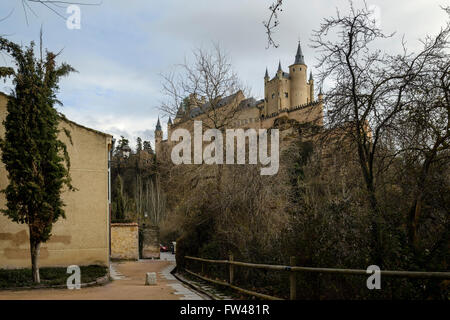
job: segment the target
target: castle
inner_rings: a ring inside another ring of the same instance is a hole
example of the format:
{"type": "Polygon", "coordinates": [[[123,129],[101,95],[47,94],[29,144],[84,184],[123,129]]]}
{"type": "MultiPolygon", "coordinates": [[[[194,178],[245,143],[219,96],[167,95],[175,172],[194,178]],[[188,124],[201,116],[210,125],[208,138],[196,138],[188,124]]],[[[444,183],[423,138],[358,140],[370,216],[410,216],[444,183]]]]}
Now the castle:
{"type": "MultiPolygon", "coordinates": [[[[307,68],[299,41],[293,65],[289,65],[289,73],[283,71],[280,60],[275,76],[271,79],[266,67],[264,79],[264,99],[258,100],[251,98],[246,98],[241,90],[227,97],[221,98],[217,103],[214,111],[220,110],[225,115],[226,110],[236,110],[232,113],[233,117],[223,124],[226,128],[261,129],[268,129],[281,120],[294,120],[300,123],[309,122],[319,126],[323,126],[323,97],[320,89],[316,100],[314,90],[314,80],[311,71],[307,80],[307,68]]],[[[203,97],[199,98],[193,94],[187,98],[187,103],[179,108],[174,121],[169,117],[167,125],[168,138],[173,130],[179,128],[192,129],[194,120],[208,121],[208,112],[212,111],[209,103],[203,97]]],[[[155,133],[155,149],[157,157],[171,146],[170,139],[164,140],[160,121],[158,117],[155,133]]]]}

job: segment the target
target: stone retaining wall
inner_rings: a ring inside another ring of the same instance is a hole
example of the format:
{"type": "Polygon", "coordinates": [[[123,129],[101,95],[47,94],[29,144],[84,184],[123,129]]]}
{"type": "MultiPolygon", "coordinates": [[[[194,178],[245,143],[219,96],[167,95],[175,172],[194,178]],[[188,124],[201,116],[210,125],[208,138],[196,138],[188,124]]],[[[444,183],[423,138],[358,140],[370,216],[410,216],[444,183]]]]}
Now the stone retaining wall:
{"type": "Polygon", "coordinates": [[[111,223],[111,259],[133,260],[139,260],[139,238],[138,223],[111,223]]]}

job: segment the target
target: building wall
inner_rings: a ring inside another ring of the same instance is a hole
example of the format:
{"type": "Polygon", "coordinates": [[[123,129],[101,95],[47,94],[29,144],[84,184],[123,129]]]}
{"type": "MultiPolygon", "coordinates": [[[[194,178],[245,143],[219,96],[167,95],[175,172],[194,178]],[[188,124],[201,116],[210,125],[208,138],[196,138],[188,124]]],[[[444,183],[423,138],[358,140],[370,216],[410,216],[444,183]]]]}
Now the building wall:
{"type": "MultiPolygon", "coordinates": [[[[59,138],[66,143],[71,161],[71,167],[70,172],[73,184],[78,190],[74,192],[65,191],[62,197],[66,205],[65,209],[66,219],[61,219],[54,224],[51,238],[48,242],[41,245],[40,258],[40,266],[92,265],[90,264],[109,265],[109,214],[108,191],[108,152],[111,141],[111,136],[83,127],[67,120],[60,121],[60,127],[70,130],[73,145],[62,131],[59,138]]],[[[16,224],[0,213],[0,268],[18,268],[31,266],[28,232],[27,225],[16,224]]],[[[4,189],[8,185],[7,174],[4,164],[0,161],[0,189],[4,189]]],[[[7,96],[0,93],[0,124],[5,120],[7,96]]],[[[6,202],[4,194],[0,194],[0,208],[5,208],[6,202]]],[[[4,126],[0,125],[0,135],[4,137],[4,126]]]]}
{"type": "Polygon", "coordinates": [[[139,260],[139,232],[137,223],[112,223],[111,226],[111,259],[139,260]]]}
{"type": "Polygon", "coordinates": [[[147,258],[160,258],[160,254],[159,231],[159,227],[151,225],[144,225],[142,234],[143,238],[142,249],[142,258],[146,259],[147,258]]]}

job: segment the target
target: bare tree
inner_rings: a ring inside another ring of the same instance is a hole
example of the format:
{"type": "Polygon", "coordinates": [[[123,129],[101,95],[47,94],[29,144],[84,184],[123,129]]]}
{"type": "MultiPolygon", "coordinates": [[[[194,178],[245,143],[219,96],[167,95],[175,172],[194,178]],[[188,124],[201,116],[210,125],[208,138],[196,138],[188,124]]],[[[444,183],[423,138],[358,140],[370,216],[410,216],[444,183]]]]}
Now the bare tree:
{"type": "Polygon", "coordinates": [[[263,24],[266,30],[268,41],[266,49],[267,49],[271,46],[277,48],[278,46],[274,40],[272,36],[274,31],[278,26],[279,24],[278,13],[282,11],[282,8],[283,0],[277,0],[276,2],[272,3],[270,7],[269,6],[270,15],[268,20],[267,21],[263,21],[263,24]]]}
{"type": "Polygon", "coordinates": [[[408,99],[410,88],[422,80],[422,74],[431,59],[441,52],[447,37],[448,27],[432,40],[426,42],[423,50],[415,54],[408,52],[403,41],[403,53],[396,55],[390,55],[378,49],[382,40],[391,38],[394,34],[385,34],[376,25],[372,13],[366,6],[357,10],[350,1],[350,13],[343,16],[337,11],[336,17],[327,18],[313,34],[313,45],[321,54],[319,58],[320,78],[322,83],[327,78],[334,84],[326,95],[326,102],[329,108],[328,120],[330,128],[345,128],[356,148],[363,179],[365,183],[372,216],[373,259],[375,263],[382,265],[381,232],[380,228],[383,222],[383,214],[378,202],[376,192],[376,158],[380,151],[383,139],[388,137],[396,126],[396,122],[406,109],[412,106],[412,101],[408,99]]]}
{"type": "Polygon", "coordinates": [[[186,58],[184,63],[177,66],[179,71],[161,75],[163,80],[162,91],[166,98],[161,104],[160,110],[166,114],[175,117],[180,111],[190,111],[188,110],[182,110],[185,103],[189,105],[197,107],[198,114],[204,114],[209,121],[204,121],[204,126],[218,129],[222,129],[229,125],[238,111],[238,107],[240,100],[235,95],[241,91],[244,95],[248,93],[248,89],[243,86],[239,80],[237,73],[233,70],[230,57],[222,48],[218,43],[214,43],[210,51],[199,47],[192,51],[194,61],[191,64],[186,58]]]}
{"type": "MultiPolygon", "coordinates": [[[[449,50],[450,23],[450,18],[445,27],[434,37],[428,36],[422,41],[424,50],[428,54],[420,56],[423,67],[417,71],[418,77],[411,83],[406,93],[407,104],[404,111],[396,124],[396,136],[400,150],[403,150],[403,156],[408,164],[417,164],[417,172],[413,192],[412,201],[407,223],[409,243],[413,246],[415,253],[418,254],[419,247],[418,230],[422,216],[425,192],[432,173],[432,168],[438,166],[443,173],[448,166],[450,159],[450,58],[449,50]]],[[[450,16],[450,6],[444,9],[450,16]]],[[[447,218],[447,231],[450,226],[447,218]]],[[[444,237],[449,238],[448,230],[444,237]]]]}
{"type": "Polygon", "coordinates": [[[98,2],[93,2],[83,1],[85,2],[77,1],[69,1],[47,0],[21,0],[21,3],[25,16],[26,21],[28,25],[28,11],[32,13],[36,18],[37,15],[33,8],[30,4],[37,4],[45,7],[51,11],[59,17],[65,20],[68,18],[59,11],[61,8],[65,9],[69,5],[92,6],[98,6],[102,4],[102,0],[98,2]]]}

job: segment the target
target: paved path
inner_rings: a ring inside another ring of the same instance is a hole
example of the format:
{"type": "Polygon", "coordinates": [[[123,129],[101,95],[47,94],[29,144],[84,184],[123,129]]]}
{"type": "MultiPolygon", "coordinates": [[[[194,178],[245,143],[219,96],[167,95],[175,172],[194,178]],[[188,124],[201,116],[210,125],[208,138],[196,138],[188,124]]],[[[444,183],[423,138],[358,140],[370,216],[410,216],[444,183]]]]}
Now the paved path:
{"type": "Polygon", "coordinates": [[[111,275],[115,280],[103,286],[83,288],[79,290],[57,289],[47,289],[15,291],[0,291],[0,300],[9,299],[20,299],[43,300],[52,299],[61,300],[72,299],[76,300],[80,299],[95,300],[116,300],[120,299],[127,300],[202,300],[202,297],[182,284],[169,273],[175,266],[173,255],[169,254],[162,254],[161,260],[143,260],[112,263],[110,269],[111,275]],[[145,276],[146,272],[157,272],[157,285],[153,286],[145,286],[145,276]]]}

